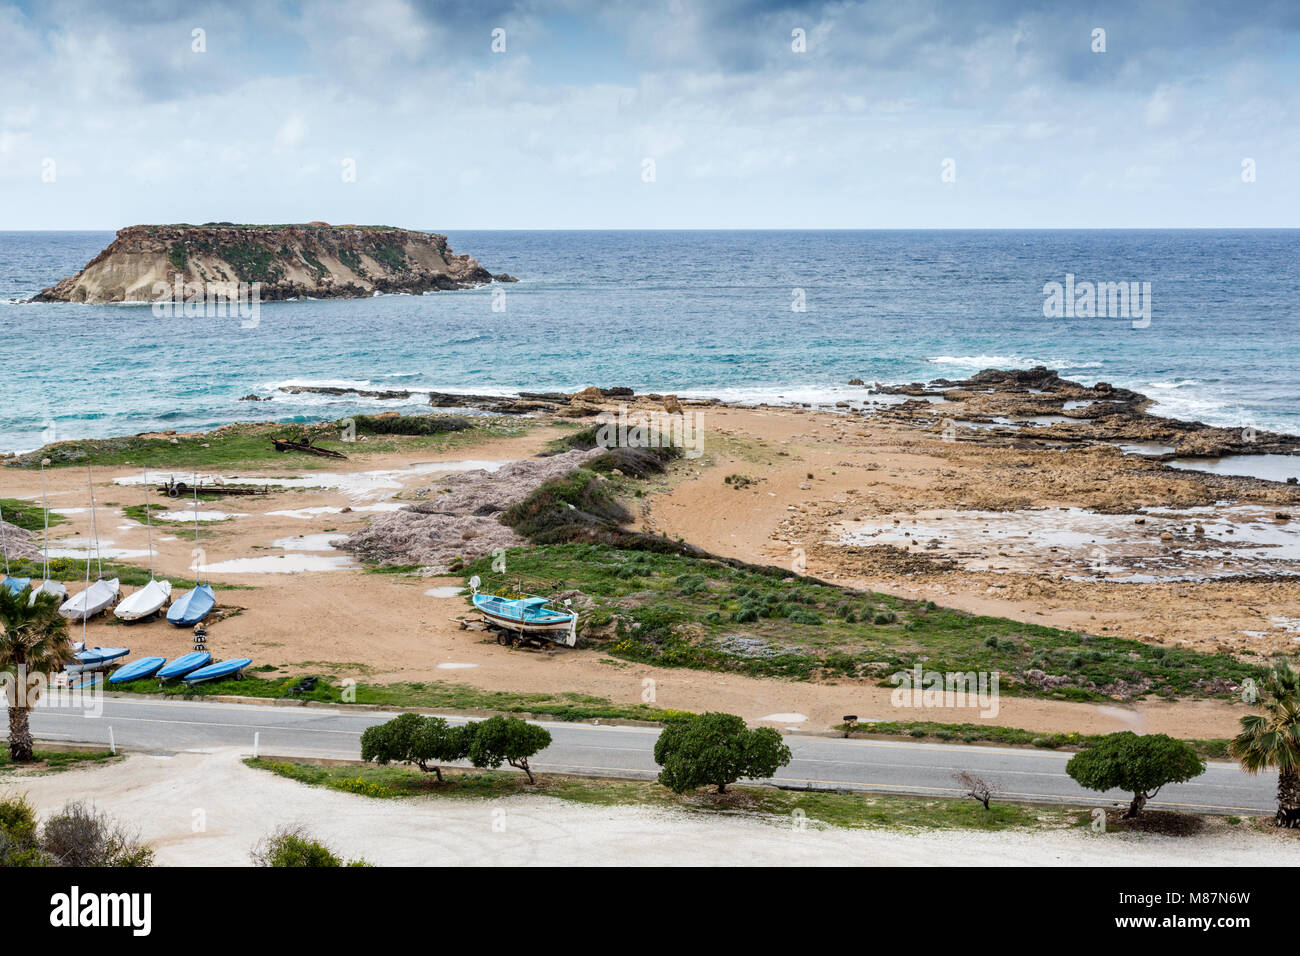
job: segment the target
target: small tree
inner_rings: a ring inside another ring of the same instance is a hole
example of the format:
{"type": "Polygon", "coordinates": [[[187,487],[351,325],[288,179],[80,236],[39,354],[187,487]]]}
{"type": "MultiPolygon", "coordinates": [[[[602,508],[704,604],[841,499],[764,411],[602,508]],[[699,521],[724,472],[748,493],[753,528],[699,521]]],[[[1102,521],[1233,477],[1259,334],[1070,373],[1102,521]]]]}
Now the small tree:
{"type": "Polygon", "coordinates": [[[1137,735],[1129,730],[1108,735],[1096,745],[1075,755],[1067,764],[1066,773],[1087,789],[1102,791],[1117,788],[1134,794],[1124,818],[1138,817],[1147,802],[1166,784],[1185,782],[1205,772],[1205,762],[1185,743],[1163,734],[1137,735]]]}
{"type": "Polygon", "coordinates": [[[726,786],[744,778],[770,777],[793,758],[777,731],[770,728],[749,729],[738,715],[711,712],[675,720],[666,727],[655,743],[654,760],[663,768],[658,777],[660,783],[679,794],[706,785],[716,786],[718,793],[726,793],[726,786]]]}
{"type": "Polygon", "coordinates": [[[504,762],[527,773],[530,785],[536,782],[529,764],[529,759],[548,746],[553,738],[545,728],[528,723],[522,719],[497,715],[487,720],[469,725],[471,737],[468,749],[469,760],[476,767],[497,768],[504,762]]]}
{"type": "Polygon", "coordinates": [[[952,774],[953,778],[966,793],[965,795],[981,803],[985,810],[989,810],[991,798],[997,790],[997,785],[967,771],[957,771],[952,774]]]}
{"type": "Polygon", "coordinates": [[[68,638],[68,621],[58,614],[59,600],[55,595],[38,592],[33,598],[30,586],[17,593],[0,586],[0,669],[14,670],[15,680],[8,685],[9,748],[11,759],[17,762],[33,761],[33,744],[29,723],[28,677],[35,672],[50,674],[59,670],[74,657],[68,638]]]}
{"type": "Polygon", "coordinates": [[[462,759],[468,755],[471,725],[455,728],[439,717],[426,717],[408,712],[385,723],[368,728],[362,734],[362,760],[386,764],[393,762],[413,764],[422,771],[435,773],[439,783],[443,780],[440,764],[462,759]]]}
{"type": "Polygon", "coordinates": [[[1229,753],[1240,761],[1243,769],[1252,774],[1269,767],[1278,768],[1277,811],[1275,818],[1277,825],[1292,828],[1300,825],[1300,675],[1284,661],[1278,661],[1265,678],[1258,703],[1263,713],[1243,716],[1240,720],[1241,731],[1229,744],[1229,753]]]}

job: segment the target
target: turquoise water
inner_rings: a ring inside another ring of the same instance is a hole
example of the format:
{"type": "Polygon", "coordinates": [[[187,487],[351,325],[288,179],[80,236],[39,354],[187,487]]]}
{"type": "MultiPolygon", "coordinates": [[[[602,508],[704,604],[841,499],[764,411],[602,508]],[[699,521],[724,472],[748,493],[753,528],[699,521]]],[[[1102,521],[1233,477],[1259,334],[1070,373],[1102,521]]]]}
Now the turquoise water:
{"type": "MultiPolygon", "coordinates": [[[[0,233],[0,323],[3,327],[0,450],[29,449],[44,441],[172,428],[186,430],[251,419],[320,420],[380,406],[378,401],[278,394],[275,387],[291,383],[456,391],[575,390],[591,384],[752,400],[823,401],[862,393],[845,385],[851,377],[891,383],[962,377],[983,367],[1046,364],[1087,383],[1103,380],[1153,394],[1165,415],[1300,432],[1300,231],[452,232],[451,247],[520,278],[519,284],[429,295],[264,304],[256,328],[242,328],[238,318],[156,318],[149,307],[15,303],[79,269],[112,240],[112,233],[0,233]],[[1044,284],[1069,274],[1097,282],[1151,282],[1152,316],[1145,329],[1124,318],[1044,318],[1044,284]],[[271,403],[239,402],[247,393],[275,396],[271,403]],[[791,311],[796,289],[803,290],[807,311],[791,311]],[[492,310],[496,289],[505,290],[504,311],[492,310]]],[[[423,407],[420,396],[385,408],[423,407]]]]}

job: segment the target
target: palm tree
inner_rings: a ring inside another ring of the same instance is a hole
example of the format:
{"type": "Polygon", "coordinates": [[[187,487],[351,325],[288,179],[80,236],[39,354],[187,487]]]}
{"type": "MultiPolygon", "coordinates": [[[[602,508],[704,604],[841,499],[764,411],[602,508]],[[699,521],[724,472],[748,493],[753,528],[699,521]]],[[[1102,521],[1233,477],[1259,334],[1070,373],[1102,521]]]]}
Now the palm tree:
{"type": "Polygon", "coordinates": [[[1241,732],[1229,743],[1229,753],[1240,761],[1243,769],[1253,774],[1264,768],[1277,767],[1279,774],[1277,795],[1278,807],[1276,821],[1279,826],[1300,827],[1300,676],[1286,661],[1279,661],[1264,679],[1258,703],[1265,713],[1248,715],[1241,718],[1241,732]]]}
{"type": "Polygon", "coordinates": [[[32,761],[33,743],[29,726],[28,676],[33,673],[49,674],[58,671],[74,656],[68,637],[68,621],[58,614],[59,598],[52,594],[38,592],[34,598],[30,586],[18,593],[0,586],[0,669],[12,670],[15,678],[8,695],[10,757],[16,762],[32,761]]]}

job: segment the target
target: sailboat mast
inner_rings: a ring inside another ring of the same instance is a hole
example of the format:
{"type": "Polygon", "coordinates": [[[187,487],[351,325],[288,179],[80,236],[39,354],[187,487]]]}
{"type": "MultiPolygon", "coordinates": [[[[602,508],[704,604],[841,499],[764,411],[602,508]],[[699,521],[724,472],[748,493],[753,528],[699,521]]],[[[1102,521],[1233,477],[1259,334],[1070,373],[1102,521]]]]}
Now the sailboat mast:
{"type": "MultiPolygon", "coordinates": [[[[90,597],[89,593],[90,581],[90,554],[89,549],[86,554],[85,574],[85,589],[82,594],[82,605],[81,610],[83,621],[83,633],[82,648],[86,647],[88,611],[90,597]]],[[[93,472],[91,467],[88,463],[88,484],[90,496],[90,523],[91,545],[94,541],[95,525],[93,489],[93,472]]]]}
{"type": "Polygon", "coordinates": [[[43,458],[40,463],[41,467],[42,497],[43,503],[44,525],[43,560],[43,582],[47,582],[49,578],[48,533],[48,502],[46,489],[45,468],[50,460],[43,458]]]}
{"type": "Polygon", "coordinates": [[[195,547],[196,569],[196,587],[199,583],[199,577],[202,572],[201,568],[197,568],[197,564],[202,558],[202,553],[199,547],[199,529],[198,506],[198,480],[196,475],[194,490],[194,508],[195,530],[195,547]]]}
{"type": "Polygon", "coordinates": [[[143,473],[144,482],[147,536],[150,560],[150,564],[151,582],[154,578],[154,564],[152,547],[151,526],[151,520],[149,498],[149,481],[146,467],[143,473]]]}

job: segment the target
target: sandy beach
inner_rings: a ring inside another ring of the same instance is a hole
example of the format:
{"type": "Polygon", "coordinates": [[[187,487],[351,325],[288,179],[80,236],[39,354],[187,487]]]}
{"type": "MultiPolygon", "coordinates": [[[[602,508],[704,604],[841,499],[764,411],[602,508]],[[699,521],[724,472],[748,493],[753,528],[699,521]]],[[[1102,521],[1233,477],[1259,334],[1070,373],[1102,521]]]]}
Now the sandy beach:
{"type": "MultiPolygon", "coordinates": [[[[1125,581],[1081,573],[1095,565],[1087,522],[1115,519],[1128,536],[1108,535],[1108,561],[1121,570],[1127,552],[1143,557],[1167,526],[1187,526],[1186,516],[1133,518],[1136,507],[1195,509],[1198,524],[1245,505],[1273,520],[1300,500],[1293,485],[1244,481],[1230,502],[1206,475],[1127,458],[1111,447],[1060,448],[946,440],[932,422],[828,408],[739,407],[697,402],[687,406],[705,437],[702,457],[678,459],[636,504],[636,525],[729,557],[785,568],[833,582],[1020,621],[1247,656],[1291,650],[1298,582],[1275,576],[1125,581]],[[938,526],[960,524],[947,508],[977,513],[988,522],[1024,522],[1026,515],[1083,513],[1082,528],[1035,552],[1032,534],[1022,546],[1037,559],[1019,561],[1005,543],[979,550],[975,541],[936,548],[920,537],[883,548],[847,544],[854,528],[905,529],[924,516],[938,526]],[[737,474],[753,480],[740,486],[727,479],[737,474]]],[[[199,502],[200,546],[220,604],[207,641],[217,657],[245,656],[284,675],[311,672],[372,682],[439,680],[501,691],[587,694],[630,706],[641,701],[645,679],[656,681],[658,707],[737,712],[753,723],[769,715],[803,715],[799,730],[833,728],[847,712],[869,719],[899,719],[887,686],[861,679],[793,681],[616,661],[591,648],[512,652],[452,621],[468,610],[461,575],[371,574],[337,542],[447,477],[535,456],[572,426],[540,421],[521,436],[494,438],[430,456],[355,448],[346,461],[321,462],[290,456],[244,469],[221,469],[224,479],[270,485],[270,494],[199,502]]],[[[1244,707],[1228,699],[1075,702],[1003,696],[996,724],[1044,732],[1136,729],[1197,738],[1230,736],[1244,707]]],[[[95,468],[96,518],[104,554],[146,567],[146,527],[121,511],[144,500],[139,467],[95,468]]],[[[91,527],[84,468],[47,468],[50,507],[67,519],[51,531],[52,553],[82,556],[91,527]]],[[[130,646],[133,655],[175,656],[191,645],[188,632],[157,621],[126,625],[104,615],[85,626],[87,645],[130,646]]],[[[153,522],[158,572],[192,578],[192,506],[168,499],[172,521],[153,522]]],[[[0,495],[37,501],[41,492],[38,470],[0,469],[0,495]]],[[[912,719],[977,722],[976,708],[935,709],[912,719]]]]}

